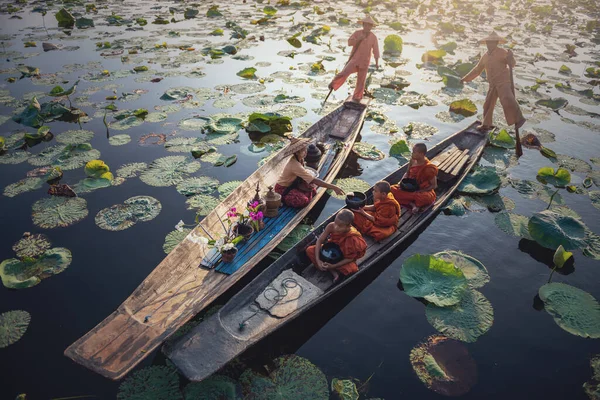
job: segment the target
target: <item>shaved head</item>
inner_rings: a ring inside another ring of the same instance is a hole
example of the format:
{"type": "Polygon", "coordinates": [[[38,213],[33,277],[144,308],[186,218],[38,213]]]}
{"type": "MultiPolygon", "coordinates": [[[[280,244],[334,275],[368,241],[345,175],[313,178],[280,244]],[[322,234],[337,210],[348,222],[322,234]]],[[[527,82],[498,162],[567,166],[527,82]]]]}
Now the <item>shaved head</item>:
{"type": "Polygon", "coordinates": [[[337,214],[335,219],[342,224],[346,225],[350,225],[352,224],[354,220],[354,216],[353,212],[347,209],[343,209],[345,210],[342,210],[337,214]]]}
{"type": "Polygon", "coordinates": [[[427,152],[427,146],[423,143],[418,143],[414,145],[413,150],[421,153],[426,154],[427,152]]]}
{"type": "Polygon", "coordinates": [[[378,191],[386,194],[391,192],[391,188],[389,183],[386,181],[378,181],[374,186],[378,191]]]}

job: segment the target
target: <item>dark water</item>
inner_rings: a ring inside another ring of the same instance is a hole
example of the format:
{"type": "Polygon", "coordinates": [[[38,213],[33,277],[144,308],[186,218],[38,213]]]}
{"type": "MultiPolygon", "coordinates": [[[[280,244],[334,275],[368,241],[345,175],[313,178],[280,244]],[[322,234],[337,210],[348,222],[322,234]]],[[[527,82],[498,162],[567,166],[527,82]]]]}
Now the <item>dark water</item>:
{"type": "MultiPolygon", "coordinates": [[[[397,285],[401,262],[414,253],[430,253],[456,248],[484,262],[492,279],[480,290],[494,306],[494,326],[468,348],[478,367],[478,383],[464,399],[586,399],[581,385],[590,378],[589,358],[600,351],[600,342],[571,335],[559,328],[547,312],[534,309],[534,298],[540,286],[547,282],[551,270],[544,262],[551,254],[501,232],[494,223],[494,213],[474,212],[462,217],[440,215],[412,242],[392,254],[362,278],[307,315],[247,353],[243,358],[252,367],[288,351],[309,359],[331,379],[353,377],[363,382],[372,377],[360,398],[411,399],[437,399],[442,397],[427,389],[415,375],[409,361],[410,349],[437,331],[425,319],[424,305],[400,291],[397,285]]],[[[25,231],[48,234],[54,247],[67,247],[73,253],[73,262],[67,270],[29,289],[11,290],[0,287],[0,312],[19,309],[28,311],[33,319],[22,340],[0,351],[1,385],[0,398],[11,399],[23,392],[32,400],[88,395],[104,399],[114,399],[119,385],[77,365],[62,354],[65,348],[115,310],[164,257],[162,246],[165,237],[179,220],[193,222],[194,211],[186,210],[185,198],[172,187],[156,189],[133,177],[121,185],[85,194],[89,216],[71,227],[45,230],[32,225],[31,205],[44,195],[45,188],[11,198],[0,196],[0,260],[14,257],[11,247],[25,231]],[[163,207],[159,217],[118,233],[98,229],[93,220],[98,211],[137,195],[148,195],[159,199],[163,207]]],[[[293,120],[296,132],[299,122],[312,123],[321,118],[317,113],[329,78],[345,57],[318,45],[313,55],[299,55],[293,59],[276,55],[277,51],[291,49],[284,40],[289,21],[279,27],[251,28],[267,35],[267,41],[254,43],[240,53],[256,57],[250,61],[225,59],[224,64],[199,63],[206,74],[204,78],[168,77],[158,84],[139,83],[130,78],[104,83],[80,82],[80,90],[109,83],[123,84],[117,93],[143,88],[151,91],[132,103],[117,102],[120,109],[146,107],[151,111],[166,88],[177,86],[207,87],[244,82],[234,73],[261,60],[273,65],[258,68],[261,78],[300,64],[294,75],[308,77],[303,66],[316,61],[318,55],[337,54],[338,60],[325,63],[329,72],[307,84],[287,84],[278,79],[267,83],[267,94],[284,87],[288,94],[305,96],[307,116],[293,120]]],[[[200,49],[210,43],[228,43],[227,37],[216,38],[206,35],[224,21],[201,25],[193,21],[164,27],[149,24],[144,32],[127,32],[121,27],[98,26],[92,31],[73,31],[86,37],[61,43],[82,46],[80,50],[42,53],[40,37],[37,48],[22,48],[27,35],[44,36],[40,15],[24,12],[20,21],[1,14],[1,34],[19,34],[18,38],[6,39],[7,50],[27,54],[39,51],[40,55],[23,61],[12,55],[0,65],[3,71],[21,62],[39,67],[44,72],[62,72],[62,65],[98,61],[110,71],[146,64],[161,71],[161,66],[144,63],[121,64],[120,59],[103,60],[94,49],[96,41],[148,35],[148,46],[157,43],[197,42],[200,49]],[[167,30],[190,28],[188,36],[166,38],[167,30]]],[[[410,90],[429,94],[439,105],[419,108],[373,103],[401,128],[411,121],[427,122],[440,130],[426,141],[430,146],[475,120],[475,116],[459,123],[443,122],[434,116],[447,109],[448,98],[435,72],[415,68],[425,50],[434,48],[429,29],[403,34],[407,64],[397,69],[409,71],[410,90]]],[[[170,155],[162,146],[141,147],[136,142],[141,135],[151,132],[194,136],[198,133],[178,130],[177,122],[186,116],[253,111],[240,103],[226,110],[213,108],[211,99],[199,109],[184,109],[168,116],[167,123],[146,123],[122,132],[132,136],[132,143],[118,147],[108,145],[102,117],[96,117],[82,127],[96,132],[92,143],[113,171],[125,163],[151,160],[170,155]]],[[[557,141],[547,145],[557,152],[586,160],[600,155],[599,132],[562,121],[557,114],[525,107],[531,125],[554,132],[557,141]]],[[[222,182],[246,178],[262,155],[252,157],[240,150],[251,142],[243,130],[238,143],[219,147],[219,153],[239,155],[239,161],[230,168],[214,167],[205,161],[196,175],[214,176],[222,182]]],[[[568,275],[555,274],[552,281],[568,283],[600,298],[598,263],[575,251],[574,271],[568,275]]],[[[360,178],[372,183],[399,166],[393,157],[376,162],[352,159],[342,176],[361,174],[360,178]]],[[[562,192],[566,204],[581,215],[591,231],[600,233],[599,215],[587,196],[562,192]]],[[[534,180],[537,169],[551,163],[536,151],[526,150],[518,165],[509,169],[508,176],[534,180]]],[[[516,202],[515,213],[528,216],[547,207],[542,201],[525,199],[509,186],[499,191],[516,202]]],[[[554,60],[533,66],[523,65],[516,85],[525,87],[541,70],[552,76],[563,62],[554,60]]],[[[18,165],[0,165],[0,184],[2,188],[24,177],[33,167],[26,162],[18,165]]],[[[33,91],[49,91],[51,86],[36,86],[25,78],[14,84],[2,83],[17,100],[33,91]]],[[[387,154],[392,136],[373,132],[369,121],[362,130],[362,140],[374,144],[387,154]]],[[[468,93],[480,110],[486,86],[480,79],[468,93]]],[[[580,103],[578,98],[551,89],[553,98],[560,95],[584,110],[597,112],[597,107],[580,103]]],[[[344,202],[329,198],[316,224],[338,209],[344,202]]],[[[82,168],[66,172],[63,182],[73,184],[86,176],[82,168]]],[[[515,55],[544,50],[543,37],[537,37],[530,49],[516,48],[515,55]]],[[[588,53],[568,64],[579,75],[589,60],[588,53]]],[[[352,29],[332,25],[332,35],[340,42],[352,29]]],[[[459,43],[462,58],[478,54],[471,43],[459,43]]],[[[52,121],[52,132],[77,129],[77,125],[52,121]]],[[[9,120],[0,126],[4,136],[23,127],[9,120]]],[[[89,96],[91,103],[102,103],[111,92],[104,90],[89,96]]],[[[139,367],[165,362],[161,354],[152,354],[139,367]]],[[[51,35],[59,35],[51,12],[45,18],[51,35]]],[[[140,11],[143,5],[123,4],[125,16],[140,11]]],[[[61,76],[70,84],[86,71],[78,70],[61,76]]],[[[562,115],[574,120],[595,121],[561,111],[562,115]]],[[[334,104],[344,98],[343,89],[329,100],[334,104]]],[[[15,107],[1,106],[0,114],[11,115],[15,107]]],[[[84,105],[82,109],[92,117],[97,109],[84,105]]],[[[33,147],[35,154],[54,142],[33,147]]],[[[357,12],[353,5],[343,4],[344,11],[357,12]]],[[[392,31],[382,26],[380,40],[392,31]]],[[[1,79],[19,74],[2,71],[1,79]]],[[[578,183],[586,174],[576,174],[573,179],[578,183]]],[[[559,33],[577,37],[577,32],[565,31],[559,33]]],[[[550,54],[559,50],[548,43],[550,54]]],[[[248,4],[242,12],[253,12],[248,4]]],[[[481,37],[479,29],[470,33],[481,37]]],[[[49,42],[62,42],[56,36],[49,42]]]]}

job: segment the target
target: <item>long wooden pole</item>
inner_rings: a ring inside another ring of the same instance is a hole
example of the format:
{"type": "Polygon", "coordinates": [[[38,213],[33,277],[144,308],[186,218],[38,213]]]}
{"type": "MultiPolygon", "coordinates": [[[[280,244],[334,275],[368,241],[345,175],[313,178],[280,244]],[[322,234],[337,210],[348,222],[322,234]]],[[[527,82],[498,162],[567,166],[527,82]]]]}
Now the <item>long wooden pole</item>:
{"type": "MultiPolygon", "coordinates": [[[[520,140],[519,129],[515,123],[516,146],[515,151],[517,158],[521,157],[523,154],[522,146],[520,140]]],[[[516,92],[514,84],[513,69],[512,65],[509,63],[510,74],[512,91],[516,102],[516,92]]]]}

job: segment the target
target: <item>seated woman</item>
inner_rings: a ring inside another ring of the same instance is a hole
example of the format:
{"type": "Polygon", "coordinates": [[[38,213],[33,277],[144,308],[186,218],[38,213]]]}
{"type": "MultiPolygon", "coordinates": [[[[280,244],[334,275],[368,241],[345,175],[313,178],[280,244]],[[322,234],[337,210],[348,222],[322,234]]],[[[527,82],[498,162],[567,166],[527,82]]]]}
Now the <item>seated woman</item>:
{"type": "Polygon", "coordinates": [[[386,181],[379,181],[374,185],[373,194],[374,204],[366,206],[357,210],[353,210],[354,214],[354,224],[362,234],[367,234],[377,241],[380,241],[390,236],[396,231],[400,216],[401,210],[400,206],[391,193],[391,189],[390,184],[386,181]]]}
{"type": "Polygon", "coordinates": [[[333,283],[337,282],[340,273],[346,276],[350,275],[358,271],[358,267],[356,260],[364,256],[367,248],[367,244],[359,231],[352,226],[354,219],[354,214],[349,210],[345,209],[338,212],[333,222],[329,223],[314,245],[309,246],[306,250],[306,254],[317,269],[324,271],[329,271],[333,276],[333,283]],[[344,258],[340,261],[334,264],[330,264],[322,261],[320,257],[321,249],[322,245],[328,242],[332,242],[338,244],[344,258]]]}
{"type": "Polygon", "coordinates": [[[282,201],[285,205],[296,208],[302,208],[309,204],[316,193],[316,187],[322,187],[332,190],[339,195],[344,195],[345,193],[341,188],[317,178],[317,172],[313,169],[305,167],[304,159],[307,154],[307,147],[311,140],[307,138],[292,138],[291,142],[285,150],[283,150],[285,155],[290,157],[284,169],[275,186],[274,190],[282,196],[282,201]]]}
{"type": "Polygon", "coordinates": [[[436,166],[429,161],[425,155],[427,151],[426,145],[422,143],[418,143],[413,148],[411,159],[406,172],[402,179],[407,178],[417,179],[418,189],[413,192],[402,190],[399,185],[391,185],[391,191],[398,204],[410,207],[413,213],[418,212],[419,208],[428,206],[434,203],[436,199],[435,189],[437,188],[437,178],[438,170],[436,166]]]}

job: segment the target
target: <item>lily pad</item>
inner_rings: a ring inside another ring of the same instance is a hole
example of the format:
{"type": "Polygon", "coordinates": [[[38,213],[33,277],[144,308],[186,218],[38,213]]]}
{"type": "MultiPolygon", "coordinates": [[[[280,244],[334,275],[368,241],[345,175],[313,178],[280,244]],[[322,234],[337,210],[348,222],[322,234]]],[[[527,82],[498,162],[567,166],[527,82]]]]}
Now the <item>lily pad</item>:
{"type": "Polygon", "coordinates": [[[515,148],[516,142],[514,138],[504,129],[501,129],[499,132],[495,133],[495,131],[490,132],[489,136],[490,138],[490,143],[494,146],[509,149],[515,148]]]}
{"type": "Polygon", "coordinates": [[[404,288],[404,292],[411,297],[422,298],[434,304],[442,306],[447,306],[457,304],[460,300],[467,287],[467,280],[463,272],[453,264],[436,257],[428,255],[415,254],[404,261],[400,273],[400,279],[404,288]]]}
{"type": "Polygon", "coordinates": [[[7,165],[16,165],[28,160],[32,155],[26,151],[19,150],[0,155],[0,165],[4,164],[7,165]]]}
{"type": "Polygon", "coordinates": [[[177,184],[176,188],[179,193],[185,196],[190,196],[198,194],[202,194],[207,195],[213,193],[217,189],[219,185],[219,181],[213,178],[205,176],[196,177],[188,178],[181,182],[177,184]]]}
{"type": "Polygon", "coordinates": [[[384,53],[396,55],[400,55],[402,51],[403,47],[403,41],[401,37],[397,35],[394,34],[386,36],[384,40],[384,53]]]}
{"type": "Polygon", "coordinates": [[[500,187],[501,181],[494,167],[490,167],[476,166],[472,172],[468,174],[458,187],[458,191],[462,193],[473,194],[489,194],[495,192],[500,187]]]}
{"type": "Polygon", "coordinates": [[[376,148],[376,146],[371,144],[360,142],[358,142],[353,145],[353,152],[360,158],[368,160],[377,161],[385,158],[385,154],[376,148]]]}
{"type": "Polygon", "coordinates": [[[237,382],[229,377],[220,375],[213,375],[200,382],[193,382],[187,385],[184,390],[184,400],[212,400],[216,399],[223,400],[235,400],[239,398],[237,391],[237,382]]]}
{"type": "Polygon", "coordinates": [[[593,171],[591,167],[586,161],[573,157],[564,155],[558,155],[557,158],[559,166],[563,168],[567,169],[573,172],[577,172],[586,173],[593,171]]]}
{"type": "Polygon", "coordinates": [[[589,194],[592,204],[595,208],[600,209],[600,191],[590,191],[589,194]]]}
{"type": "Polygon", "coordinates": [[[17,310],[13,311],[8,311],[0,314],[0,348],[4,348],[20,340],[25,333],[29,325],[31,318],[30,314],[28,312],[21,310],[17,310]]]}
{"type": "Polygon", "coordinates": [[[325,400],[329,399],[329,390],[325,374],[309,361],[301,357],[293,355],[278,357],[274,362],[275,370],[271,372],[269,376],[263,376],[249,369],[241,375],[240,380],[245,398],[255,400],[266,400],[279,398],[289,400],[325,400]]]}
{"type": "Polygon", "coordinates": [[[133,178],[137,176],[148,168],[148,164],[141,162],[136,163],[132,163],[126,164],[119,168],[116,172],[117,177],[126,178],[133,178]]]}
{"type": "Polygon", "coordinates": [[[179,388],[179,376],[174,368],[166,366],[150,366],[135,372],[124,380],[120,385],[116,400],[182,400],[183,398],[179,388]]]}
{"type": "Polygon", "coordinates": [[[229,196],[235,189],[243,183],[244,182],[240,181],[236,180],[237,181],[232,181],[226,182],[222,184],[218,187],[218,191],[220,196],[220,199],[223,200],[229,196]]]}
{"type": "Polygon", "coordinates": [[[331,384],[331,390],[337,395],[340,400],[359,400],[359,394],[357,390],[356,385],[352,380],[346,379],[341,379],[333,378],[331,384]]]}
{"type": "Polygon", "coordinates": [[[311,232],[313,228],[311,225],[303,224],[299,224],[277,245],[277,249],[283,252],[285,252],[289,250],[299,242],[311,232]]]}
{"type": "Polygon", "coordinates": [[[480,288],[490,281],[490,277],[486,268],[480,261],[473,257],[460,251],[446,250],[446,251],[435,253],[433,256],[447,262],[451,263],[462,271],[466,279],[469,286],[473,288],[480,288]]]}
{"type": "Polygon", "coordinates": [[[536,105],[552,109],[554,111],[556,111],[560,109],[565,107],[568,103],[568,100],[564,98],[557,98],[553,99],[543,99],[536,101],[536,105]]]}
{"type": "Polygon", "coordinates": [[[477,369],[476,364],[464,344],[441,335],[431,335],[426,341],[411,349],[410,360],[413,368],[418,377],[425,385],[429,389],[437,393],[448,396],[461,396],[470,391],[477,381],[477,369]]]}
{"type": "Polygon", "coordinates": [[[426,308],[426,317],[430,324],[441,333],[451,338],[467,342],[475,342],[477,338],[487,332],[493,324],[494,316],[492,305],[481,293],[472,289],[465,291],[459,302],[455,305],[446,307],[440,307],[432,303],[428,304],[426,308]]]}
{"type": "Polygon", "coordinates": [[[77,145],[90,142],[94,136],[94,132],[87,130],[69,130],[64,132],[57,135],[55,140],[59,143],[66,144],[77,145]]]}
{"type": "Polygon", "coordinates": [[[257,69],[252,67],[248,67],[236,73],[236,75],[246,79],[255,79],[257,78],[255,74],[255,73],[257,70],[257,69]]]}
{"type": "Polygon", "coordinates": [[[450,112],[462,115],[466,117],[471,117],[477,113],[477,108],[475,104],[469,99],[464,99],[458,100],[452,102],[449,107],[450,112]]]}
{"type": "Polygon", "coordinates": [[[291,123],[291,118],[277,113],[252,113],[249,117],[249,122],[246,128],[247,132],[270,133],[280,135],[282,135],[293,130],[291,123]],[[265,128],[268,127],[268,130],[265,128]]]}
{"type": "Polygon", "coordinates": [[[568,170],[563,168],[559,168],[555,170],[551,167],[543,167],[538,170],[537,177],[536,175],[537,180],[544,184],[550,184],[558,188],[563,187],[569,184],[571,180],[571,176],[568,170]]]}
{"type": "Polygon", "coordinates": [[[600,305],[594,297],[585,291],[569,285],[561,283],[549,283],[542,286],[539,290],[539,295],[544,304],[545,309],[554,319],[557,324],[563,329],[571,334],[583,337],[596,338],[600,338],[600,305]]]}
{"type": "Polygon", "coordinates": [[[182,230],[175,230],[171,232],[165,237],[165,241],[163,245],[163,251],[168,255],[180,242],[184,240],[187,235],[192,231],[192,229],[186,228],[182,228],[182,230]]]}
{"type": "MultiPolygon", "coordinates": [[[[371,185],[365,181],[361,179],[355,178],[342,178],[338,179],[335,179],[333,183],[334,184],[343,189],[346,193],[355,192],[359,192],[364,193],[370,189],[371,185]]],[[[345,199],[346,195],[338,195],[333,192],[330,188],[327,192],[333,197],[340,199],[345,199]]]]}
{"type": "Polygon", "coordinates": [[[131,136],[127,134],[118,134],[120,135],[111,136],[108,141],[110,145],[115,146],[121,146],[131,142],[131,136]]]}
{"type": "Polygon", "coordinates": [[[41,228],[48,229],[59,227],[64,227],[72,225],[87,217],[88,213],[86,200],[82,198],[74,197],[76,198],[52,196],[52,197],[40,199],[33,204],[32,209],[32,215],[33,223],[41,228]]]}
{"type": "Polygon", "coordinates": [[[494,219],[496,226],[504,232],[512,236],[521,237],[531,240],[533,240],[529,232],[528,225],[530,219],[525,216],[509,212],[497,214],[494,219]]]}
{"type": "Polygon", "coordinates": [[[119,231],[129,228],[139,222],[147,222],[155,218],[160,213],[162,206],[160,202],[154,198],[149,196],[135,196],[124,201],[124,204],[117,204],[99,211],[95,218],[96,225],[103,229],[111,231],[119,231]]]}
{"type": "Polygon", "coordinates": [[[474,195],[470,197],[473,201],[480,205],[485,207],[491,212],[512,211],[516,206],[513,200],[507,197],[495,193],[490,195],[480,196],[474,195]]]}
{"type": "Polygon", "coordinates": [[[45,251],[50,249],[51,244],[47,236],[42,234],[36,234],[32,235],[27,235],[14,244],[12,248],[13,250],[19,258],[23,258],[27,257],[31,258],[36,257],[44,253],[45,251]]]}
{"type": "Polygon", "coordinates": [[[220,203],[219,199],[212,196],[202,194],[198,194],[190,197],[186,200],[186,204],[188,209],[195,209],[198,216],[206,216],[217,207],[220,203]]]}
{"type": "Polygon", "coordinates": [[[532,238],[541,245],[554,251],[560,244],[568,251],[584,247],[584,243],[586,227],[579,219],[557,213],[550,210],[546,210],[535,214],[530,218],[528,225],[528,229],[532,238]]]}
{"type": "Polygon", "coordinates": [[[436,64],[436,65],[441,64],[444,62],[443,57],[447,55],[446,51],[442,50],[430,50],[423,54],[421,58],[422,62],[436,64]]]}
{"type": "Polygon", "coordinates": [[[151,186],[164,187],[175,185],[182,181],[190,174],[197,171],[201,166],[199,162],[190,159],[184,156],[166,156],[158,159],[152,162],[146,171],[142,172],[140,179],[145,183],[151,186]]]}
{"type": "Polygon", "coordinates": [[[14,259],[5,260],[0,265],[0,277],[4,286],[11,289],[19,289],[28,288],[37,285],[43,279],[59,273],[63,271],[71,264],[72,258],[71,252],[65,248],[53,248],[46,251],[37,258],[26,258],[22,260],[14,259]]]}
{"type": "Polygon", "coordinates": [[[21,180],[12,184],[7,185],[4,189],[3,195],[9,197],[14,197],[20,194],[39,189],[43,186],[44,180],[40,178],[36,177],[29,177],[21,180]]]}

